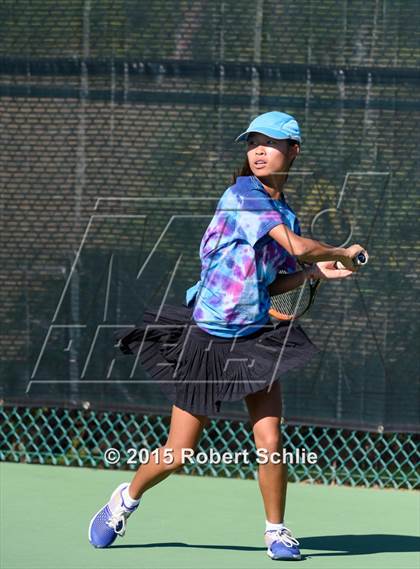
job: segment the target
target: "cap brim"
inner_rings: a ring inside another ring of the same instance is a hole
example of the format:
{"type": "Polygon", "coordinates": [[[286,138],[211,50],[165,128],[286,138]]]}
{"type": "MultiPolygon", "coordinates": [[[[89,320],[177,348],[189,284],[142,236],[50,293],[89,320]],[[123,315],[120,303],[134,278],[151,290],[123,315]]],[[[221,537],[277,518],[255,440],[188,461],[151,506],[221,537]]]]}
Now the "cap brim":
{"type": "Polygon", "coordinates": [[[243,141],[247,139],[248,131],[245,131],[235,139],[235,142],[243,141]]]}
{"type": "Polygon", "coordinates": [[[263,134],[272,138],[280,140],[289,139],[298,141],[300,144],[300,137],[296,136],[295,137],[286,132],[275,130],[269,128],[261,127],[262,128],[255,129],[255,128],[249,131],[248,130],[243,133],[236,138],[235,141],[236,142],[247,140],[248,136],[251,132],[255,132],[263,134]]]}

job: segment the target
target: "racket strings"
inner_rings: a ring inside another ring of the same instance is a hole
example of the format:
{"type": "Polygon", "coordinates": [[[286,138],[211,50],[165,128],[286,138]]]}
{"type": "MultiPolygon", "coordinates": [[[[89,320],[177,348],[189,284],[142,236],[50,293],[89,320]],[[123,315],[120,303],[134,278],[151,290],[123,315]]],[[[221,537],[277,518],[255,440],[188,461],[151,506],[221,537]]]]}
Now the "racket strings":
{"type": "MultiPolygon", "coordinates": [[[[301,286],[290,291],[277,295],[271,296],[271,304],[270,311],[273,316],[279,319],[290,319],[297,318],[307,311],[311,304],[319,281],[306,280],[301,286]]],[[[279,273],[288,274],[285,270],[279,273]]]]}
{"type": "Polygon", "coordinates": [[[309,305],[311,300],[311,288],[309,284],[302,285],[303,286],[288,292],[271,297],[271,307],[280,313],[290,316],[298,316],[304,312],[309,305]]]}

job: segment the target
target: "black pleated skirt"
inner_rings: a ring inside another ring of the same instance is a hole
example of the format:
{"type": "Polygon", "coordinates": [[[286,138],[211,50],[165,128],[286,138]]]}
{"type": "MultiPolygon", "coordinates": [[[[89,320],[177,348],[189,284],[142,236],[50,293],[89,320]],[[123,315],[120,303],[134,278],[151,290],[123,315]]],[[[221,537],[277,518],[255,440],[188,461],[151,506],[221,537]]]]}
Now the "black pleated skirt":
{"type": "Polygon", "coordinates": [[[225,338],[208,333],[197,326],[192,317],[192,309],[185,306],[164,305],[161,309],[149,307],[145,312],[140,326],[116,330],[114,336],[122,352],[129,355],[136,355],[142,365],[156,382],[171,403],[193,414],[206,415],[218,415],[223,401],[239,401],[247,395],[268,388],[286,371],[304,365],[319,351],[298,324],[283,322],[276,325],[271,322],[249,335],[233,338],[225,338]]]}

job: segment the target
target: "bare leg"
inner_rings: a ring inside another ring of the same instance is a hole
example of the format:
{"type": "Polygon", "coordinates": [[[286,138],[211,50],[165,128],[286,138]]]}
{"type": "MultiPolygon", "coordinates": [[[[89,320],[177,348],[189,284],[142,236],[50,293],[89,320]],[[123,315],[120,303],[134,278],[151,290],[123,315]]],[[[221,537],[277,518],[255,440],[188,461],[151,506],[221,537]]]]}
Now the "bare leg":
{"type": "Polygon", "coordinates": [[[199,415],[194,415],[173,405],[169,435],[165,445],[159,448],[159,461],[152,456],[149,462],[140,466],[135,475],[129,487],[129,495],[134,499],[138,499],[147,490],[162,481],[173,472],[182,466],[182,448],[195,448],[199,441],[203,428],[208,425],[209,421],[207,417],[199,415]],[[165,464],[163,461],[163,453],[165,449],[173,449],[168,456],[173,458],[173,464],[165,464]]]}
{"type": "MultiPolygon", "coordinates": [[[[265,390],[246,396],[246,402],[253,430],[256,447],[267,449],[269,453],[276,452],[282,452],[282,440],[280,427],[282,406],[280,386],[279,381],[275,381],[270,391],[265,390]]],[[[262,494],[267,521],[274,523],[283,523],[284,519],[287,485],[287,464],[274,464],[270,461],[265,464],[260,464],[258,473],[259,485],[262,494]]]]}

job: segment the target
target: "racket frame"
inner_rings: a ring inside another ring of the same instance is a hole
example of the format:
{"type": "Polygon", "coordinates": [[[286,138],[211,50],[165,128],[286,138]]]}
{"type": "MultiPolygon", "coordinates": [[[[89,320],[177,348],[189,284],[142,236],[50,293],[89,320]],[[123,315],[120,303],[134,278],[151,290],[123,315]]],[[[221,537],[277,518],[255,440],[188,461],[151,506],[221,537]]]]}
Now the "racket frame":
{"type": "MultiPolygon", "coordinates": [[[[281,312],[272,306],[270,307],[269,312],[269,316],[279,321],[293,321],[299,318],[307,312],[311,307],[314,301],[316,294],[318,288],[320,283],[320,279],[305,279],[305,282],[301,285],[303,294],[304,287],[310,286],[310,293],[308,302],[306,306],[302,311],[298,313],[296,312],[292,315],[281,312]]],[[[297,264],[303,269],[307,266],[311,266],[311,263],[305,263],[297,261],[297,264]]],[[[278,295],[274,295],[270,298],[280,297],[284,294],[288,293],[283,293],[278,295]]],[[[297,307],[300,305],[297,303],[297,307]]]]}

